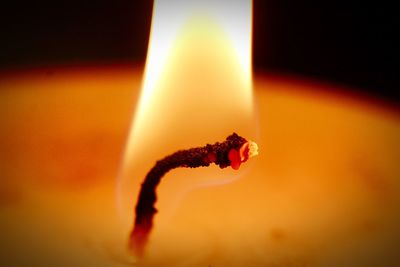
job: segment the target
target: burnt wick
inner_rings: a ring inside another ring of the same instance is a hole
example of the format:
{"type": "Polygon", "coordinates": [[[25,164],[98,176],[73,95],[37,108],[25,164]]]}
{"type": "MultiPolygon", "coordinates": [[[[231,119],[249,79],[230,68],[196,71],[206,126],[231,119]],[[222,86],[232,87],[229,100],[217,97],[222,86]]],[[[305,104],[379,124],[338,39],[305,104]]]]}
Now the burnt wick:
{"type": "Polygon", "coordinates": [[[144,181],[141,186],[135,210],[135,216],[134,227],[130,235],[129,247],[134,254],[139,257],[143,256],[145,247],[149,237],[153,224],[153,218],[157,211],[154,205],[157,199],[156,193],[156,189],[162,178],[167,172],[173,169],[181,167],[189,168],[206,167],[213,163],[219,166],[221,169],[230,166],[235,170],[239,169],[241,163],[245,162],[250,158],[258,154],[258,148],[255,142],[249,141],[233,132],[233,134],[228,136],[224,142],[220,143],[218,142],[212,145],[208,143],[206,146],[177,151],[161,160],[157,161],[156,163],[146,176],[144,181]]]}

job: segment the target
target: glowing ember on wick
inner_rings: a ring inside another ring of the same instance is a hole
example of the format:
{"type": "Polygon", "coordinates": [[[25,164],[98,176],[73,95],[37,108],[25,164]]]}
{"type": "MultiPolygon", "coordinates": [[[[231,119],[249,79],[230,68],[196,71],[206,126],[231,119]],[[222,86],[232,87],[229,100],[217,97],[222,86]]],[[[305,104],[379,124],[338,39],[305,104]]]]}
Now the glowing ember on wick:
{"type": "Polygon", "coordinates": [[[153,217],[157,211],[154,205],[157,199],[156,194],[156,188],[164,175],[169,171],[176,168],[183,167],[189,168],[206,167],[213,163],[217,165],[221,168],[225,168],[229,166],[236,170],[240,167],[241,163],[245,162],[250,158],[258,154],[258,147],[255,142],[249,141],[233,132],[233,134],[228,136],[224,142],[220,143],[218,142],[212,145],[208,143],[206,146],[177,151],[161,160],[159,160],[146,176],[144,182],[142,183],[135,211],[136,215],[134,224],[134,228],[131,234],[129,246],[134,253],[138,256],[142,256],[153,224],[153,217]]]}

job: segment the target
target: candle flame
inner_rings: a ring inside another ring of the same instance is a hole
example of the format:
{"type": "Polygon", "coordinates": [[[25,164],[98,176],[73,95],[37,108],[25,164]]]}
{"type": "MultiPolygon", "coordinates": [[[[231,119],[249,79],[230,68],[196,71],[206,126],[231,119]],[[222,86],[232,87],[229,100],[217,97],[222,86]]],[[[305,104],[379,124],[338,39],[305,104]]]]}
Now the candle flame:
{"type": "MultiPolygon", "coordinates": [[[[127,143],[119,185],[119,208],[131,222],[133,208],[142,179],[157,160],[177,150],[213,142],[222,139],[231,132],[235,131],[246,137],[254,137],[251,53],[252,2],[248,0],[232,1],[193,0],[185,1],[159,0],[154,2],[150,39],[141,93],[127,143]]],[[[182,183],[194,185],[200,181],[224,181],[221,177],[232,177],[233,173],[229,171],[222,175],[214,169],[197,171],[191,170],[189,183],[187,178],[188,174],[174,174],[173,184],[162,186],[169,196],[160,189],[160,199],[182,194],[182,183]]],[[[248,158],[256,154],[254,143],[250,142],[246,152],[242,151],[240,157],[248,158]]],[[[241,158],[239,164],[245,161],[241,158]]],[[[169,207],[173,206],[169,200],[169,207]]]]}
{"type": "MultiPolygon", "coordinates": [[[[142,90],[126,152],[126,161],[130,161],[134,154],[135,148],[140,149],[149,139],[153,145],[161,135],[163,139],[159,144],[175,143],[174,148],[180,148],[183,142],[193,145],[198,132],[202,132],[202,141],[208,141],[224,137],[237,127],[249,120],[252,116],[251,46],[251,1],[237,1],[233,4],[228,1],[163,1],[155,1],[149,47],[142,90]]],[[[247,136],[245,132],[240,134],[247,136]]]]}

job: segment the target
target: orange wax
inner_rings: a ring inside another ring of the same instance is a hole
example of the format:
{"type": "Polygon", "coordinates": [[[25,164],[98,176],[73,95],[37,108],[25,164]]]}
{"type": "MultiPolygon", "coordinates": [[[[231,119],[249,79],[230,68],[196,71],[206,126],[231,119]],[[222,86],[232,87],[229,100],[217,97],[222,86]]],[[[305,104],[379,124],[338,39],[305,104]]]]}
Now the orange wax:
{"type": "MultiPolygon", "coordinates": [[[[395,266],[400,264],[400,258],[397,254],[400,216],[400,117],[398,111],[359,97],[343,94],[341,89],[321,83],[302,81],[259,74],[255,76],[256,113],[258,117],[258,135],[259,155],[249,162],[250,167],[235,181],[224,185],[204,187],[181,194],[178,199],[170,192],[175,192],[177,184],[172,173],[160,184],[158,206],[160,211],[145,259],[141,264],[147,266],[395,266]]],[[[0,115],[2,126],[0,137],[2,178],[0,182],[0,227],[2,234],[0,249],[0,266],[122,266],[133,261],[125,251],[132,221],[121,220],[116,211],[115,196],[116,181],[131,120],[141,82],[142,69],[128,66],[39,69],[33,71],[6,73],[0,74],[0,115]]],[[[190,178],[193,170],[177,170],[178,174],[190,178]]]]}

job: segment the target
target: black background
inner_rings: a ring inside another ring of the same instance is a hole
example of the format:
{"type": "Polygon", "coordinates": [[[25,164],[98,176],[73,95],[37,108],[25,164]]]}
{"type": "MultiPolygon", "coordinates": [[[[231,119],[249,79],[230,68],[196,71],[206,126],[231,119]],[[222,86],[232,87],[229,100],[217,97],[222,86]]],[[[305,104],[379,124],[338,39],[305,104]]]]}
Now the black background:
{"type": "MultiPolygon", "coordinates": [[[[314,1],[254,0],[253,59],[255,71],[266,71],[299,75],[350,86],[364,93],[399,103],[400,98],[398,73],[399,67],[398,45],[395,41],[399,32],[397,25],[397,9],[388,1],[371,2],[365,1],[314,1]]],[[[90,64],[103,64],[123,62],[144,63],[149,35],[152,6],[152,1],[115,0],[111,1],[100,0],[93,2],[71,0],[69,1],[31,1],[3,3],[0,9],[0,70],[59,65],[90,64]]]]}

